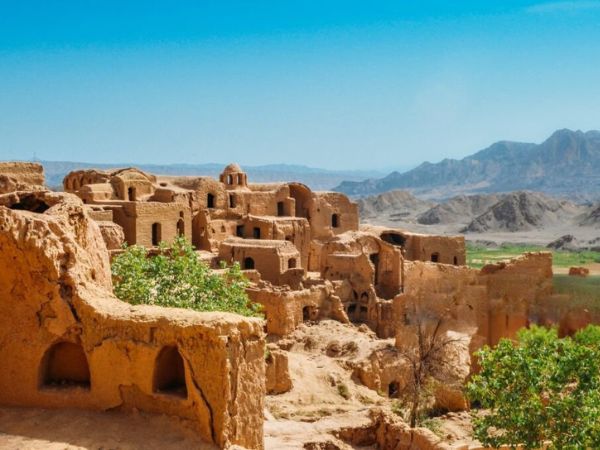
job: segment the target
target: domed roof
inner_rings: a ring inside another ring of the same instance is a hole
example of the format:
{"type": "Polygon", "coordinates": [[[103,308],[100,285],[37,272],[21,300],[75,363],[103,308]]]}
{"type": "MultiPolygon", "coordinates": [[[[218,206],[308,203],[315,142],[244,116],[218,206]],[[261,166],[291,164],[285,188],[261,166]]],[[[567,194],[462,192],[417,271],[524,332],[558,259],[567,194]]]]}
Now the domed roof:
{"type": "Polygon", "coordinates": [[[243,172],[240,166],[236,163],[231,163],[224,168],[223,173],[238,173],[243,172]]]}

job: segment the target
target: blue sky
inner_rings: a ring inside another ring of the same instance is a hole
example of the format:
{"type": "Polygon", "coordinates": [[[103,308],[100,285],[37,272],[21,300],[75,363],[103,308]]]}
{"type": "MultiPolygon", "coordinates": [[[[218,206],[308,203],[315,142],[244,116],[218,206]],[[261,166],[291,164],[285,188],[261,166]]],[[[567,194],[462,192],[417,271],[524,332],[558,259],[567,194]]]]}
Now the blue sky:
{"type": "Polygon", "coordinates": [[[523,1],[277,1],[54,1],[0,0],[0,159],[30,159],[34,153],[41,159],[100,162],[195,163],[238,161],[242,164],[293,163],[327,168],[392,170],[449,157],[460,158],[501,139],[540,142],[557,128],[600,129],[600,1],[527,2],[523,1]]]}

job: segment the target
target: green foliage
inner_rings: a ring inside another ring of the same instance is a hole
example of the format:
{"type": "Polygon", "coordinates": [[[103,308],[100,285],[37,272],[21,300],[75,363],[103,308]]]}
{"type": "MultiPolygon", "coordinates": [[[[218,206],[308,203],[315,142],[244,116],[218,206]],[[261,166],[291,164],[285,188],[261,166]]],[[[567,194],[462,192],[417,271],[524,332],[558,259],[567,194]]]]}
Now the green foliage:
{"type": "Polygon", "coordinates": [[[467,386],[467,392],[471,400],[480,404],[488,413],[474,415],[474,435],[485,445],[496,447],[506,445],[514,447],[518,444],[530,449],[541,447],[544,442],[551,442],[550,448],[565,449],[600,448],[600,327],[590,326],[571,337],[559,339],[556,330],[536,327],[519,332],[518,343],[503,338],[495,348],[484,347],[478,354],[481,370],[467,386]]]}
{"type": "Polygon", "coordinates": [[[216,273],[200,260],[189,242],[178,236],[170,246],[162,242],[156,256],[148,256],[148,250],[140,246],[125,247],[125,251],[113,259],[112,269],[115,293],[121,300],[134,304],[146,304],[193,309],[199,311],[223,311],[236,313],[245,316],[260,316],[261,305],[251,303],[245,291],[248,283],[237,263],[220,273],[216,273]]]}
{"type": "Polygon", "coordinates": [[[590,251],[581,251],[577,252],[562,250],[554,250],[543,247],[506,244],[496,248],[489,248],[467,244],[467,265],[474,268],[480,268],[487,264],[494,263],[512,258],[527,252],[552,251],[553,256],[553,265],[556,267],[568,267],[588,264],[596,262],[600,262],[600,252],[590,251]]]}

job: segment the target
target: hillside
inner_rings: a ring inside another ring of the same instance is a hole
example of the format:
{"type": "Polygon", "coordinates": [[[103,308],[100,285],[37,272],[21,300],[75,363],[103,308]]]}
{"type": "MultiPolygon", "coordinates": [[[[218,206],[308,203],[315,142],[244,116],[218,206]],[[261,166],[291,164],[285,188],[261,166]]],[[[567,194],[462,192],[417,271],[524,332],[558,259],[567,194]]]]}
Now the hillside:
{"type": "MultiPolygon", "coordinates": [[[[277,164],[258,166],[243,166],[253,182],[299,181],[307,185],[314,190],[330,190],[343,180],[362,180],[370,176],[377,175],[377,171],[341,171],[329,170],[297,165],[277,164]]],[[[64,176],[71,171],[90,168],[106,169],[133,166],[152,173],[163,175],[175,175],[208,176],[218,177],[225,165],[215,163],[194,165],[190,164],[171,164],[163,165],[141,164],[98,164],[63,161],[40,161],[44,168],[47,185],[53,187],[61,186],[64,176]]]]}
{"type": "Polygon", "coordinates": [[[584,131],[558,130],[541,144],[502,141],[461,160],[447,159],[435,164],[427,162],[405,173],[394,172],[382,178],[372,178],[361,182],[346,180],[335,189],[350,195],[366,195],[384,192],[394,189],[404,189],[423,196],[447,198],[457,194],[507,192],[517,190],[531,190],[554,194],[566,195],[576,198],[598,198],[600,194],[600,131],[584,131]]]}
{"type": "Polygon", "coordinates": [[[502,198],[502,195],[491,194],[489,195],[460,195],[452,198],[445,202],[436,205],[432,208],[419,215],[417,219],[418,223],[426,225],[441,224],[465,223],[472,218],[484,213],[502,198]]]}
{"type": "Polygon", "coordinates": [[[397,227],[418,233],[447,235],[464,234],[467,239],[480,245],[499,245],[505,243],[512,243],[522,245],[552,246],[574,250],[596,249],[600,240],[600,204],[579,203],[546,194],[527,191],[519,191],[501,194],[459,195],[437,203],[420,199],[405,191],[392,191],[387,193],[360,198],[358,202],[362,219],[370,224],[397,227]],[[573,238],[568,242],[562,242],[567,235],[573,238]],[[389,198],[398,200],[393,202],[389,198]]]}
{"type": "Polygon", "coordinates": [[[588,213],[584,215],[579,225],[586,226],[594,226],[596,227],[600,225],[600,204],[595,204],[588,213]]]}
{"type": "Polygon", "coordinates": [[[527,192],[514,192],[505,196],[484,213],[475,218],[461,231],[468,233],[478,233],[507,231],[512,232],[533,230],[573,221],[575,217],[583,212],[583,207],[569,201],[552,198],[539,193],[527,192]]]}
{"type": "Polygon", "coordinates": [[[381,216],[388,216],[391,220],[411,217],[432,207],[433,203],[422,200],[417,198],[410,193],[406,191],[395,190],[381,194],[358,199],[357,201],[359,208],[361,219],[369,221],[369,219],[377,218],[381,216]]]}

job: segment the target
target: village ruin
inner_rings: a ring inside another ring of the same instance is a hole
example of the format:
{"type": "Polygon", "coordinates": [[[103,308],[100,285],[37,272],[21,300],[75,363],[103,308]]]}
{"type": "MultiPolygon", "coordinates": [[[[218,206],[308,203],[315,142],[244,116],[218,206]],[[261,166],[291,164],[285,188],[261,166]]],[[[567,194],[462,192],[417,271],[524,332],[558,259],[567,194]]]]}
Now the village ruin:
{"type": "MultiPolygon", "coordinates": [[[[415,323],[423,317],[444,317],[443,332],[463,336],[451,354],[457,366],[454,376],[464,381],[477,367],[470,355],[485,344],[492,345],[530,323],[559,324],[565,335],[586,323],[561,310],[544,307],[557,299],[552,287],[552,258],[550,253],[531,253],[506,263],[489,265],[480,270],[467,268],[463,236],[433,236],[359,223],[358,206],[342,193],[315,192],[299,182],[262,184],[249,182],[247,175],[236,163],[225,167],[218,180],[211,177],[172,177],[149,174],[134,168],[107,171],[81,170],[66,175],[62,193],[45,189],[42,166],[32,163],[0,163],[0,359],[0,405],[107,410],[136,410],[174,415],[192,423],[204,440],[223,448],[235,445],[250,449],[264,449],[263,421],[266,395],[288,393],[293,387],[288,368],[289,337],[304,323],[332,320],[372,333],[374,340],[392,340],[398,350],[411,341],[415,323]],[[199,258],[216,270],[221,262],[239,264],[250,281],[249,298],[263,306],[265,320],[224,313],[206,313],[149,306],[132,306],[117,299],[112,292],[110,258],[126,244],[152,248],[183,235],[195,246],[199,258]]],[[[367,388],[391,398],[402,390],[408,376],[399,358],[377,351],[350,367],[354,377],[367,388]]],[[[448,448],[424,436],[419,447],[403,446],[407,428],[378,421],[377,442],[381,448],[448,448]]],[[[448,384],[435,393],[436,401],[449,412],[468,408],[460,389],[448,384]]],[[[332,348],[327,350],[334,357],[342,351],[332,348]]]]}

